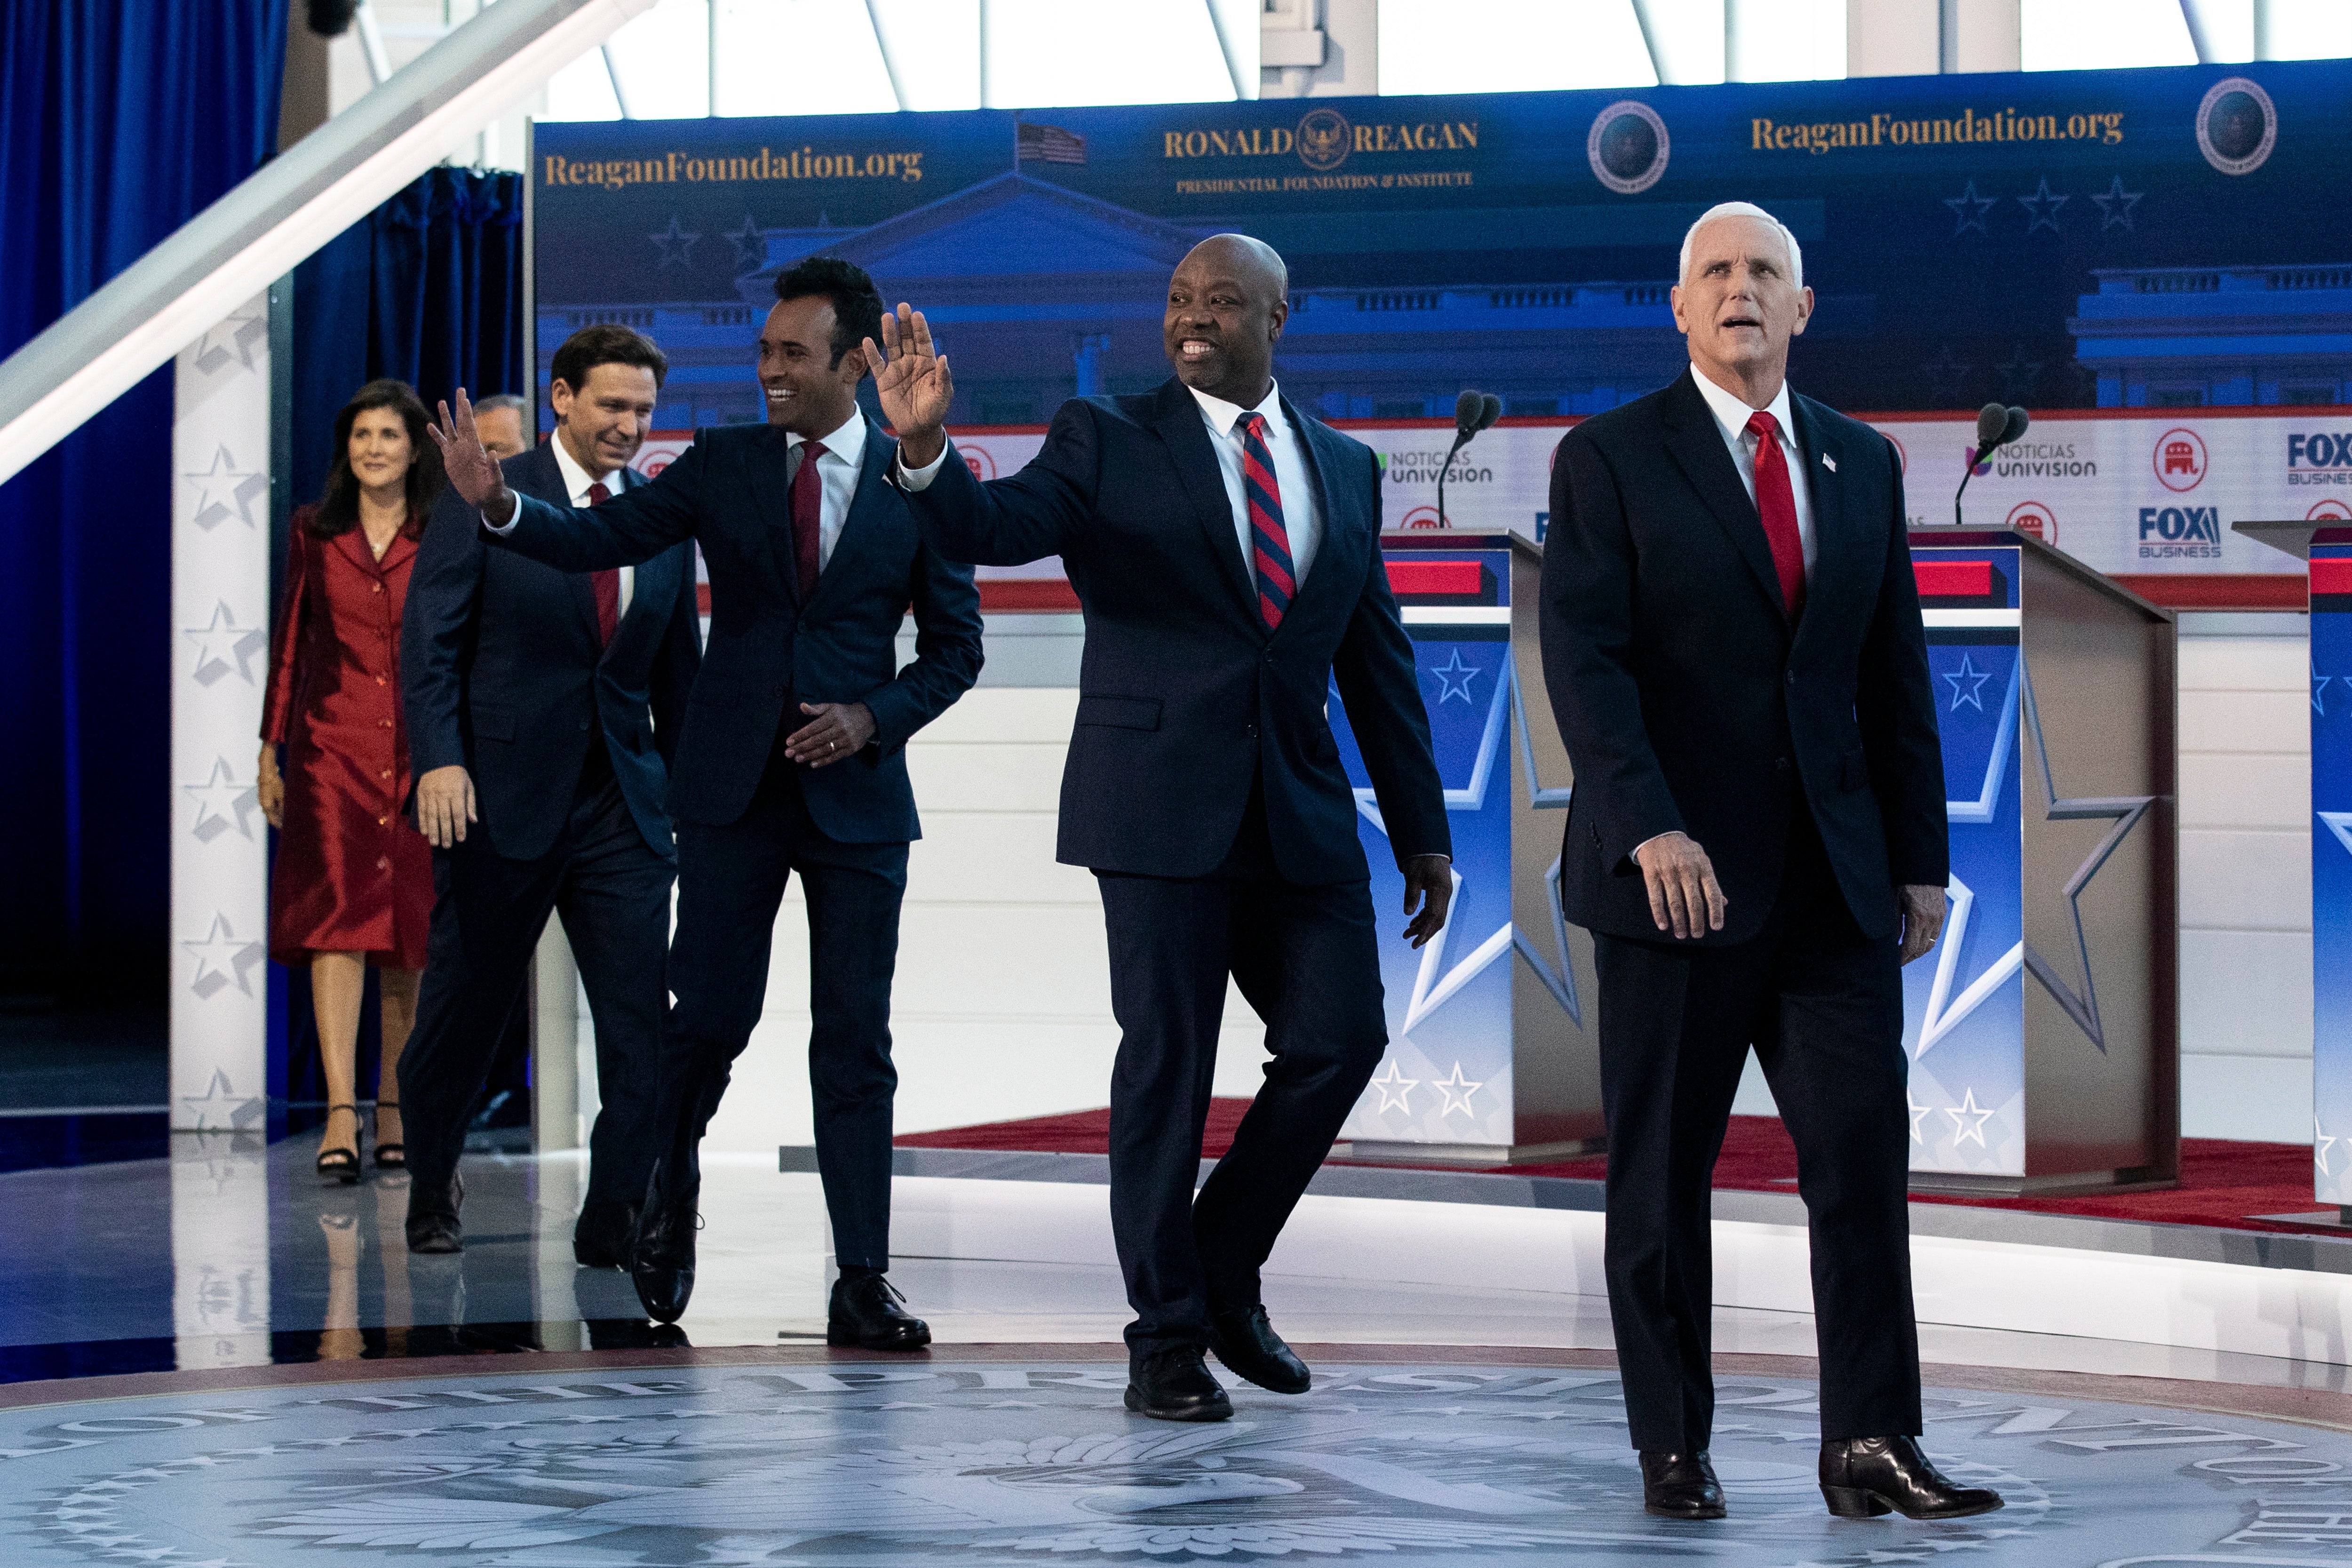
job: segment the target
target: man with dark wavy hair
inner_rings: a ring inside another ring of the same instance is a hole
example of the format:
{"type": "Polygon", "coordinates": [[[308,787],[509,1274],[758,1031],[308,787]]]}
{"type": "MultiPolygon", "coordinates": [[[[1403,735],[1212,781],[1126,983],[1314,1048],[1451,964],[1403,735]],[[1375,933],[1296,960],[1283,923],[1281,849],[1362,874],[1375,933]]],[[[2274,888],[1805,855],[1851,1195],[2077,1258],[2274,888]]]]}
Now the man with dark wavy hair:
{"type": "Polygon", "coordinates": [[[758,374],[769,415],[765,426],[708,428],[653,481],[590,511],[561,510],[509,490],[481,449],[465,394],[436,431],[462,494],[503,546],[574,572],[642,559],[693,537],[709,570],[712,618],[703,672],[690,699],[669,799],[678,837],[679,888],[657,1116],[667,1136],[635,1239],[631,1268],[648,1315],[671,1323],[685,1310],[694,1279],[699,1141],[762,1008],[772,929],[789,876],[802,878],[811,930],[811,1065],[817,1152],[841,1274],[830,1300],[828,1342],[877,1350],[918,1350],[930,1335],[887,1281],[893,1091],[888,1005],[910,840],[920,835],[903,750],[908,738],[968,690],[982,666],[981,620],[971,570],[945,561],[921,540],[901,494],[884,480],[897,445],[856,404],[866,361],[855,346],[876,330],[883,301],[862,269],[823,257],[784,271],[758,343],[758,374]],[[915,661],[899,668],[895,641],[910,603],[917,632],[915,661]]]}

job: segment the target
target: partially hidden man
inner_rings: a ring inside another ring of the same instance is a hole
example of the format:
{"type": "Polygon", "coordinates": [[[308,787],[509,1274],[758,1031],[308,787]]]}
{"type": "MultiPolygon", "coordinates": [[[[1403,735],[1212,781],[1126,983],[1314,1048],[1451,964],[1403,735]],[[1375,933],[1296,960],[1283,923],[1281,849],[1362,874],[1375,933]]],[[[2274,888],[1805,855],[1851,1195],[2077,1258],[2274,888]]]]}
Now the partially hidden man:
{"type": "Polygon", "coordinates": [[[982,484],[946,441],[952,378],[922,316],[904,305],[881,322],[885,351],[868,342],[884,412],[902,436],[897,479],[929,544],[948,559],[1006,565],[1059,555],[1086,614],[1081,692],[1061,792],[1058,859],[1095,871],[1107,919],[1114,1011],[1123,1033],[1111,1082],[1110,1202],[1118,1253],[1132,1310],[1127,1408],[1157,1419],[1223,1420],[1231,1403],[1202,1361],[1207,1347],[1238,1375],[1279,1393],[1305,1393],[1311,1373],[1275,1332],[1261,1298],[1259,1269],[1381,1056],[1386,1039],[1374,919],[1356,804],[1325,710],[1334,681],[1371,777],[1406,889],[1407,934],[1418,946],[1441,929],[1451,893],[1450,839],[1418,679],[1379,550],[1381,475],[1373,452],[1284,400],[1270,374],[1287,305],[1282,260],[1259,241],[1230,234],[1202,242],[1174,271],[1164,307],[1164,345],[1176,374],[1153,393],[1066,402],[1039,455],[1018,474],[982,484]],[[1194,1195],[1228,974],[1267,1024],[1265,1079],[1223,1161],[1194,1195]]]}
{"type": "MultiPolygon", "coordinates": [[[[420,545],[404,614],[401,680],[415,769],[417,824],[434,847],[436,894],[417,1029],[400,1066],[409,1153],[408,1246],[425,1254],[462,1249],[458,1155],[551,910],[562,918],[593,1018],[601,1104],[592,1133],[589,1186],[573,1237],[576,1261],[600,1268],[625,1265],[656,1145],[649,1089],[658,1062],[676,850],[664,797],[700,653],[691,547],[676,544],[639,564],[572,574],[481,544],[477,509],[445,490],[420,545]]],[[[590,508],[646,482],[628,467],[647,434],[667,360],[656,344],[624,326],[598,324],[567,338],[551,362],[552,436],[501,465],[506,484],[554,508],[590,508]]]]}
{"type": "Polygon", "coordinates": [[[668,804],[678,826],[678,900],[656,1112],[664,1142],[633,1248],[631,1271],[648,1315],[669,1323],[684,1313],[694,1283],[699,1142],[762,1009],[773,925],[789,876],[802,878],[810,929],[811,1068],[817,1154],[839,1268],[827,1315],[829,1343],[901,1352],[929,1344],[929,1332],[887,1280],[893,1095],[889,1006],[909,845],[920,833],[903,748],[972,685],[982,666],[982,625],[972,575],[921,539],[900,492],[884,481],[897,447],[856,402],[866,361],[856,346],[883,316],[883,303],[865,272],[835,258],[810,258],[782,274],[757,346],[767,424],[707,429],[653,481],[592,510],[560,509],[514,490],[479,452],[464,394],[436,429],[461,492],[502,547],[576,572],[646,560],[693,538],[707,563],[713,612],[703,667],[687,711],[668,804]],[[911,604],[916,658],[900,669],[895,642],[911,604]]]}
{"type": "Polygon", "coordinates": [[[1821,1371],[1821,1489],[1833,1514],[1954,1518],[2000,1508],[1998,1494],[1949,1481],[1920,1453],[1921,1404],[1907,1236],[1908,1120],[1900,968],[1931,948],[1944,922],[1948,870],[1945,782],[1895,451],[1885,437],[1787,387],[1788,353],[1813,310],[1795,236],[1759,207],[1734,202],[1706,213],[1687,234],[1672,307],[1693,363],[1671,386],[1577,425],[1556,450],[1539,605],[1544,676],[1575,777],[1559,873],[1566,918],[1593,931],[1608,1159],[1605,1269],[1627,1412],[1651,1514],[1704,1521],[1726,1512],[1711,1464],[1709,1180],[1751,1043],[1796,1147],[1809,1220],[1821,1371]]]}

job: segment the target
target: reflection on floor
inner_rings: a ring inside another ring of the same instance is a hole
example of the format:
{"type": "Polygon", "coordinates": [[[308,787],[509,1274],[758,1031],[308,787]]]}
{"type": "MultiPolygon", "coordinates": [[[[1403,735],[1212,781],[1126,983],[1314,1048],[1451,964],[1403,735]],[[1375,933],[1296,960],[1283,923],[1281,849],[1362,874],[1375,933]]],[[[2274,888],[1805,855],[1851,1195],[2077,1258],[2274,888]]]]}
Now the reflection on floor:
{"type": "MultiPolygon", "coordinates": [[[[624,1349],[667,1342],[641,1317],[624,1275],[575,1267],[569,1241],[585,1173],[579,1155],[468,1157],[466,1253],[454,1258],[412,1258],[402,1244],[406,1178],[376,1173],[357,1188],[320,1184],[310,1171],[311,1140],[180,1134],[164,1158],[0,1174],[0,1382],[80,1375],[520,1350],[624,1349]]],[[[1535,1211],[1309,1196],[1268,1268],[1267,1300],[1280,1329],[1299,1342],[1604,1349],[1611,1344],[1605,1301],[1556,1247],[1561,1216],[1535,1211]]],[[[1127,1314],[1109,1245],[1103,1188],[1087,1185],[901,1178],[896,1185],[894,1278],[943,1343],[1116,1343],[1127,1314]]],[[[817,1182],[751,1156],[708,1162],[698,1287],[682,1333],[696,1347],[821,1343],[831,1247],[817,1182]]],[[[2327,1361],[2227,1353],[2097,1338],[2096,1314],[2084,1312],[2084,1336],[1926,1325],[1922,1349],[1928,1362],[2341,1390],[2347,1369],[2327,1361]]],[[[1715,1326],[1718,1352],[1806,1356],[1814,1351],[1811,1317],[1802,1311],[1719,1309],[1715,1326]]]]}

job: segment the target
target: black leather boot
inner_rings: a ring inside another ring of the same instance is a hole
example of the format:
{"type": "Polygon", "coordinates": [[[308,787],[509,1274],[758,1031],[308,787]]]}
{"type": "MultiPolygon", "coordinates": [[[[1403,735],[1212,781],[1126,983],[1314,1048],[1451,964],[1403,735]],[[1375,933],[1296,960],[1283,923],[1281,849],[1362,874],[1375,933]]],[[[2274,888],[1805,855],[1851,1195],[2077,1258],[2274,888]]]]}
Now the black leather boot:
{"type": "Polygon", "coordinates": [[[460,1213],[464,1190],[461,1178],[454,1173],[446,1186],[438,1189],[412,1185],[404,1225],[407,1247],[413,1253],[431,1255],[460,1253],[463,1249],[460,1213]]]}
{"type": "Polygon", "coordinates": [[[1720,1520],[1726,1516],[1725,1500],[1706,1451],[1689,1453],[1643,1450],[1638,1455],[1643,1481],[1644,1512],[1656,1517],[1691,1521],[1720,1520]]]}
{"type": "Polygon", "coordinates": [[[592,1268],[626,1268],[629,1265],[641,1208],[639,1204],[609,1200],[591,1200],[585,1203],[576,1222],[573,1243],[576,1264],[592,1268]]]}
{"type": "Polygon", "coordinates": [[[1265,1309],[1262,1305],[1233,1310],[1212,1310],[1210,1317],[1211,1349],[1231,1372],[1269,1391],[1288,1394],[1307,1394],[1312,1384],[1310,1370],[1271,1328],[1265,1309]]]}
{"type": "Polygon", "coordinates": [[[667,1196],[662,1191],[662,1173],[658,1166],[649,1182],[647,1198],[639,1217],[628,1264],[640,1302],[648,1317],[662,1324],[675,1323],[686,1310],[691,1297],[696,1275],[697,1192],[667,1196]]]}
{"type": "Polygon", "coordinates": [[[1867,1518],[1894,1511],[1912,1520],[1949,1520],[1992,1511],[2004,1506],[2001,1496],[1990,1489],[1960,1487],[1940,1473],[1921,1451],[1915,1436],[1894,1436],[1822,1441],[1819,1464],[1820,1487],[1831,1513],[1841,1518],[1867,1518]]]}
{"type": "Polygon", "coordinates": [[[1148,1355],[1133,1363],[1124,1398],[1127,1410],[1153,1419],[1185,1422],[1220,1421],[1231,1418],[1232,1407],[1227,1394],[1205,1367],[1202,1351],[1199,1347],[1182,1346],[1148,1355]]]}
{"type": "Polygon", "coordinates": [[[847,1274],[835,1281],[830,1296],[826,1343],[835,1346],[853,1346],[873,1351],[912,1352],[929,1345],[931,1338],[928,1324],[903,1309],[904,1297],[879,1273],[847,1274]]]}

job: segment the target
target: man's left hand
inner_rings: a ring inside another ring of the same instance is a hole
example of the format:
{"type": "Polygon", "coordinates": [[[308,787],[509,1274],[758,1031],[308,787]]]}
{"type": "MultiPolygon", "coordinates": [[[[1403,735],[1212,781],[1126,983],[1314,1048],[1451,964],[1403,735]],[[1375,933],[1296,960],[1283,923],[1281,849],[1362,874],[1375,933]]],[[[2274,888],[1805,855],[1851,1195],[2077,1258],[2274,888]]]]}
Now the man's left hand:
{"type": "Polygon", "coordinates": [[[1902,921],[1899,963],[1906,965],[1928,952],[1938,939],[1947,917],[1947,888],[1936,885],[1901,885],[1897,889],[1902,921]]]}
{"type": "Polygon", "coordinates": [[[787,738],[785,754],[790,762],[819,769],[851,758],[874,738],[878,728],[868,708],[861,702],[844,703],[800,704],[801,711],[813,719],[787,738]]]}
{"type": "Polygon", "coordinates": [[[1405,888],[1402,910],[1412,918],[1402,933],[1416,950],[1438,934],[1445,923],[1453,890],[1450,858],[1443,855],[1422,855],[1410,859],[1403,868],[1405,888]]]}

